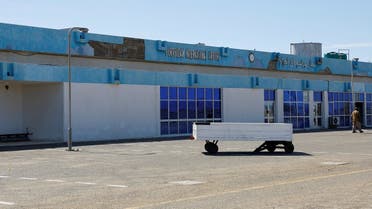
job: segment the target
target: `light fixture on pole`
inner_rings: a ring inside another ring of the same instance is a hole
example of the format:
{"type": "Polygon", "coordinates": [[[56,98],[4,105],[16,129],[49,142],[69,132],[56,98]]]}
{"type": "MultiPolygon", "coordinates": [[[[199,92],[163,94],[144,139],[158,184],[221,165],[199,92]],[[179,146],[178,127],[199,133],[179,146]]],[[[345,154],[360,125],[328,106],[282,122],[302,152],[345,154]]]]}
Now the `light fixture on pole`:
{"type": "Polygon", "coordinates": [[[71,104],[71,33],[74,31],[79,31],[85,33],[89,31],[89,29],[88,28],[78,27],[71,27],[73,28],[69,28],[68,33],[68,76],[68,107],[69,105],[68,112],[69,116],[68,123],[68,142],[67,140],[68,147],[67,151],[74,151],[72,148],[72,129],[71,127],[72,123],[71,104]]]}

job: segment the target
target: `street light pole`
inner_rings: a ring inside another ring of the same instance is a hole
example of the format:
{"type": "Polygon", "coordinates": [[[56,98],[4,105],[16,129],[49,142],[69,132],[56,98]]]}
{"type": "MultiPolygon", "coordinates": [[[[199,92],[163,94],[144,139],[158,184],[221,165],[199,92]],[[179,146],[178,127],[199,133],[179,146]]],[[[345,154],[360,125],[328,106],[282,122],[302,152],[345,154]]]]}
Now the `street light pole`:
{"type": "Polygon", "coordinates": [[[89,30],[88,28],[78,27],[71,27],[73,28],[69,28],[68,33],[68,57],[67,62],[68,60],[68,116],[69,114],[68,121],[68,142],[67,140],[68,147],[67,151],[74,151],[72,148],[72,127],[71,100],[72,100],[71,97],[71,33],[76,30],[80,31],[84,33],[88,32],[89,30]]]}

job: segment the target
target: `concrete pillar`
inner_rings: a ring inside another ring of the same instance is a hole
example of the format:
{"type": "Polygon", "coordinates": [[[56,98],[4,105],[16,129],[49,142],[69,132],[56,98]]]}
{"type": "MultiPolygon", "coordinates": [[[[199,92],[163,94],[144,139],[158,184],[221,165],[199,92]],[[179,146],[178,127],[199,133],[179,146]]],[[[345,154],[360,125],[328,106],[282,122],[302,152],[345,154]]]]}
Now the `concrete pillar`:
{"type": "Polygon", "coordinates": [[[275,122],[279,123],[283,123],[284,121],[284,109],[283,104],[284,100],[283,95],[283,90],[281,89],[277,89],[275,95],[275,122]]]}
{"type": "Polygon", "coordinates": [[[314,109],[314,92],[312,91],[308,91],[309,99],[309,121],[310,125],[309,123],[309,128],[312,129],[317,128],[314,125],[314,120],[315,116],[314,109]]]}
{"type": "Polygon", "coordinates": [[[329,112],[328,99],[328,93],[327,91],[323,91],[323,95],[322,110],[323,110],[322,114],[323,120],[322,119],[323,128],[329,128],[328,120],[329,116],[329,112]]]}

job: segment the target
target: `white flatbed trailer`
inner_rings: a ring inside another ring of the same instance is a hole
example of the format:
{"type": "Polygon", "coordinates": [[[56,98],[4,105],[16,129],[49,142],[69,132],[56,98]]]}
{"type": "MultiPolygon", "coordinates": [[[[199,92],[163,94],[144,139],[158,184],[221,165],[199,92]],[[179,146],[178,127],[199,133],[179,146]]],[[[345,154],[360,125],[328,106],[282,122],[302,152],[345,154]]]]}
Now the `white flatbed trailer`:
{"type": "Polygon", "coordinates": [[[254,152],[258,152],[262,151],[266,149],[269,152],[274,152],[278,148],[283,149],[287,153],[292,153],[294,149],[292,141],[292,132],[293,134],[292,124],[280,123],[193,123],[193,133],[192,138],[196,140],[206,140],[205,148],[208,153],[213,154],[218,153],[218,148],[217,143],[220,141],[265,141],[262,145],[256,148],[254,152]]]}

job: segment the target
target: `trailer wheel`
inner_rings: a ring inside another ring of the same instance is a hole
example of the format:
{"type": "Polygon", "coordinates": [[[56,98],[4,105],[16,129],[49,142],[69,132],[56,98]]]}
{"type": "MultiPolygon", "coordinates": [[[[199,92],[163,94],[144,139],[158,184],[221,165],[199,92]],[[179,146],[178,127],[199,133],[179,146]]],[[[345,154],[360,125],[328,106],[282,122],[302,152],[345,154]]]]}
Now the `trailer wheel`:
{"type": "Polygon", "coordinates": [[[267,152],[273,153],[274,152],[276,148],[276,144],[272,143],[268,143],[267,146],[267,148],[265,148],[269,151],[267,152]]]}
{"type": "Polygon", "coordinates": [[[216,154],[218,152],[218,148],[217,144],[210,142],[206,142],[205,147],[204,145],[205,150],[209,153],[207,154],[216,154]]]}
{"type": "Polygon", "coordinates": [[[288,142],[284,144],[284,149],[286,153],[293,153],[294,149],[294,146],[292,142],[288,142]]]}

